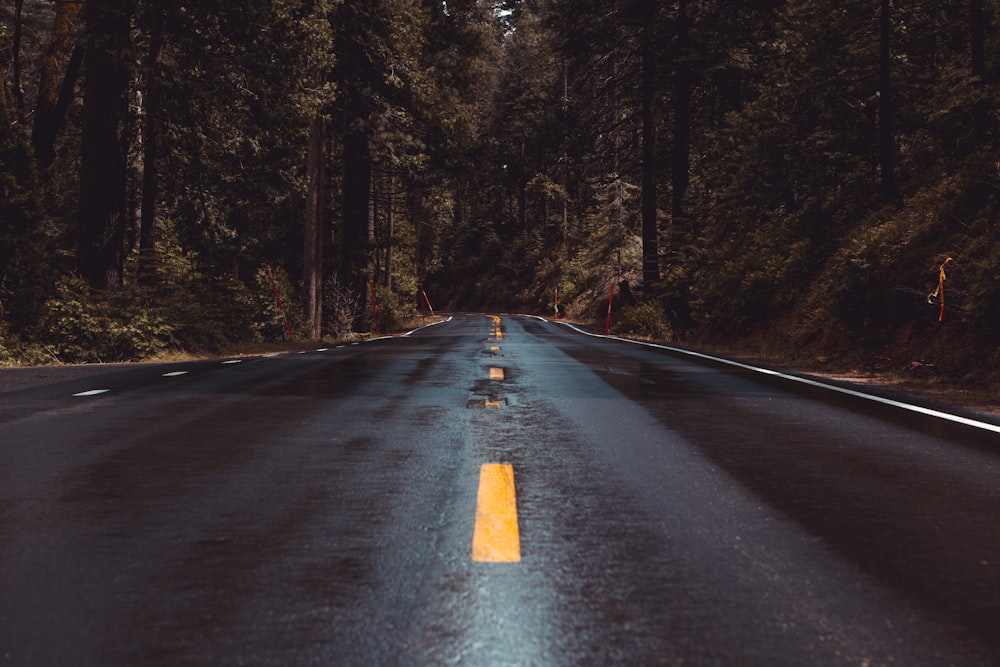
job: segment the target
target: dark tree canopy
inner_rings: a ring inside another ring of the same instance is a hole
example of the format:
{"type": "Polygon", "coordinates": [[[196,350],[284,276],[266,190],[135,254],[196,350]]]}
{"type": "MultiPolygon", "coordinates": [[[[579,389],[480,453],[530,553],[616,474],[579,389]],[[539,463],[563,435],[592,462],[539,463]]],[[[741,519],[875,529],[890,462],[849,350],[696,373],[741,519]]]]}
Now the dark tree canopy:
{"type": "Polygon", "coordinates": [[[578,318],[597,318],[610,283],[622,292],[621,324],[651,335],[722,341],[781,340],[822,353],[860,357],[896,347],[902,357],[939,339],[966,350],[1000,332],[996,217],[1000,200],[996,2],[928,0],[918,7],[889,1],[607,0],[259,0],[252,2],[136,0],[18,0],[0,5],[0,336],[29,357],[34,349],[62,359],[134,357],[167,347],[217,349],[238,341],[338,335],[369,328],[371,292],[400,323],[413,314],[421,284],[442,307],[522,309],[550,314],[555,296],[578,318]],[[923,335],[929,288],[944,257],[954,258],[945,322],[923,335]]]}

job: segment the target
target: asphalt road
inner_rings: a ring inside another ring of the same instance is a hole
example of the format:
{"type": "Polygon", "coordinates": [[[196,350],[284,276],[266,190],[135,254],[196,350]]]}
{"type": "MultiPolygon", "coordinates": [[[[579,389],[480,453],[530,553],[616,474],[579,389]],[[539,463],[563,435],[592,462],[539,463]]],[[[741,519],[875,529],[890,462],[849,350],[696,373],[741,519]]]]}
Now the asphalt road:
{"type": "Polygon", "coordinates": [[[406,336],[277,356],[96,370],[92,374],[0,393],[0,665],[997,665],[1000,657],[1000,436],[983,428],[655,348],[587,336],[554,323],[525,317],[460,316],[406,336]],[[487,557],[472,548],[483,529],[487,557]]]}

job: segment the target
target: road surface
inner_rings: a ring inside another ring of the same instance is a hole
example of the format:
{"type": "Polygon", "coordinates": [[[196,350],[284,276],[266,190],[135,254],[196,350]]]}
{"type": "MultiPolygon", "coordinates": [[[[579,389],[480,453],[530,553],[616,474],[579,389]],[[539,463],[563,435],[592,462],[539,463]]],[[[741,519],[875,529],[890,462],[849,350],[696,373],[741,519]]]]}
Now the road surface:
{"type": "Polygon", "coordinates": [[[107,370],[0,393],[0,665],[1000,665],[1000,437],[986,428],[666,350],[591,336],[534,317],[464,315],[404,336],[287,354],[107,370]]]}

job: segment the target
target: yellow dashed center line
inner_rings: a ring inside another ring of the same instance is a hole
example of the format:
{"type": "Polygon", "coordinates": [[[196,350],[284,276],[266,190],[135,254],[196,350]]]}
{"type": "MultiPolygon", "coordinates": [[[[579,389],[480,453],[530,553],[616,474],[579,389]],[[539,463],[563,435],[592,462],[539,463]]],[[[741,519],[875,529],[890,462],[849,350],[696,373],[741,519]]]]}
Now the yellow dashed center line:
{"type": "Polygon", "coordinates": [[[491,367],[489,370],[489,380],[502,381],[505,379],[504,372],[503,368],[491,367]]]}
{"type": "Polygon", "coordinates": [[[501,317],[493,315],[495,316],[492,316],[493,324],[494,325],[490,335],[490,340],[503,340],[503,334],[501,328],[501,317]]]}
{"type": "Polygon", "coordinates": [[[476,517],[472,548],[472,560],[482,562],[520,562],[520,547],[513,468],[511,464],[484,464],[481,468],[477,500],[476,517]]]}

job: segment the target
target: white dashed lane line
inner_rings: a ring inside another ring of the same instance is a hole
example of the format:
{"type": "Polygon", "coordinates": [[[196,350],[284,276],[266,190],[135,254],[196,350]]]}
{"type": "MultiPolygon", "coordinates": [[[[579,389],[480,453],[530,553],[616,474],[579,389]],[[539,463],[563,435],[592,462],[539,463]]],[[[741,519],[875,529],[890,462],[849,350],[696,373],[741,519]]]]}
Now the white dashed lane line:
{"type": "MultiPolygon", "coordinates": [[[[93,389],[76,393],[71,396],[75,397],[91,397],[110,392],[110,389],[93,389]]],[[[163,378],[168,378],[180,377],[190,373],[190,371],[172,371],[161,374],[163,378]]],[[[223,365],[230,365],[242,363],[245,359],[230,359],[220,362],[223,365]]],[[[263,358],[275,358],[283,355],[277,352],[273,352],[262,355],[263,358]]],[[[370,339],[366,342],[388,339],[393,337],[384,336],[382,337],[370,339]]],[[[326,352],[330,350],[329,346],[316,349],[316,352],[326,352]]],[[[342,349],[348,345],[341,344],[336,346],[336,349],[342,349]]],[[[408,336],[418,330],[418,328],[403,335],[408,336]]],[[[361,344],[360,342],[354,342],[349,345],[354,346],[361,344]]],[[[429,327],[443,322],[436,322],[429,327]]],[[[307,352],[303,351],[298,354],[304,354],[307,352]]],[[[444,321],[450,321],[450,318],[444,321]]]]}
{"type": "MultiPolygon", "coordinates": [[[[110,389],[92,389],[72,394],[72,397],[90,397],[99,395],[110,392],[110,389]]],[[[167,378],[181,377],[190,373],[190,371],[182,370],[177,371],[171,371],[162,374],[162,377],[167,378]]],[[[242,363],[244,359],[231,359],[221,362],[222,365],[229,365],[242,363]]]]}

